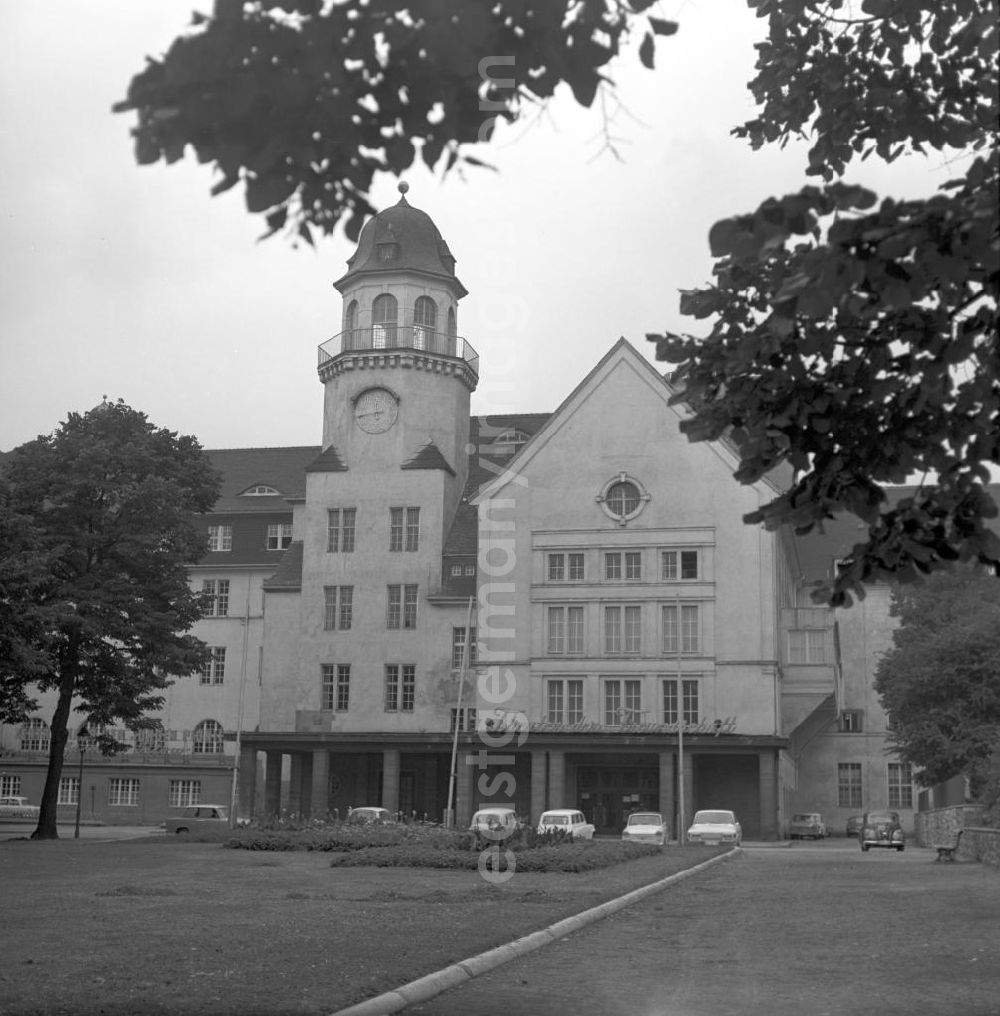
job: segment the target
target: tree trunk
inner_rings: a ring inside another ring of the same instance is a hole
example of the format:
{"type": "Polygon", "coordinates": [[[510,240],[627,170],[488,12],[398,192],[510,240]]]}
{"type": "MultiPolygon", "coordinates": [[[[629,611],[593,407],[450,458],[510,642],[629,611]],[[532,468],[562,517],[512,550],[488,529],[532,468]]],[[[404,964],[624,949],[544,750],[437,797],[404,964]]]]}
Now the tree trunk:
{"type": "MultiPolygon", "coordinates": [[[[71,711],[75,682],[76,665],[74,660],[63,667],[58,699],[50,728],[50,745],[47,775],[41,800],[37,826],[30,839],[59,839],[57,830],[58,794],[66,746],[68,739],[68,719],[71,711]]],[[[76,639],[70,639],[70,651],[75,652],[76,639]]],[[[78,792],[84,793],[81,785],[78,792]]]]}

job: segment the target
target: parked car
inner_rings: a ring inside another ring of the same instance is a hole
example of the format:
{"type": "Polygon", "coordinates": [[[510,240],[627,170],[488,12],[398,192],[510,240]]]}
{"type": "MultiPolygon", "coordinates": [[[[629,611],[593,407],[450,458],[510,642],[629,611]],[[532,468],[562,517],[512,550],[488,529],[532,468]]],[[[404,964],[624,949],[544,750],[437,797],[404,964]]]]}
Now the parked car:
{"type": "Polygon", "coordinates": [[[742,839],[742,828],[734,813],[729,810],[718,810],[714,809],[697,811],[687,834],[687,840],[692,844],[718,845],[724,843],[740,846],[742,839]]]}
{"type": "Polygon", "coordinates": [[[820,813],[795,813],[792,817],[789,834],[791,839],[822,839],[828,835],[826,826],[823,822],[820,813]]]}
{"type": "Polygon", "coordinates": [[[188,833],[199,829],[218,828],[229,825],[229,807],[224,805],[210,804],[199,804],[185,808],[179,816],[167,818],[164,824],[167,832],[179,834],[188,833]]]}
{"type": "Polygon", "coordinates": [[[372,806],[366,806],[350,809],[345,820],[347,824],[356,825],[387,824],[394,821],[392,814],[387,808],[372,806]]]}
{"type": "Polygon", "coordinates": [[[573,840],[592,840],[595,832],[595,826],[588,822],[582,812],[570,809],[556,809],[543,812],[538,823],[537,832],[541,834],[553,830],[564,830],[573,840]]]}
{"type": "Polygon", "coordinates": [[[38,806],[31,805],[28,797],[16,795],[8,795],[0,798],[0,817],[9,818],[37,818],[39,814],[38,806]]]}
{"type": "Polygon", "coordinates": [[[621,836],[622,841],[631,842],[647,842],[664,846],[668,838],[667,826],[663,815],[658,812],[635,812],[629,815],[621,836]]]}
{"type": "Polygon", "coordinates": [[[847,819],[845,835],[850,838],[856,838],[860,832],[863,820],[863,815],[853,815],[847,819]]]}
{"type": "Polygon", "coordinates": [[[474,814],[470,826],[470,830],[492,840],[504,840],[516,832],[523,826],[512,806],[496,806],[481,809],[474,814]]]}
{"type": "Polygon", "coordinates": [[[905,836],[899,821],[898,813],[891,811],[865,813],[859,834],[859,840],[862,852],[866,852],[872,847],[883,847],[897,850],[901,853],[905,848],[905,836]]]}

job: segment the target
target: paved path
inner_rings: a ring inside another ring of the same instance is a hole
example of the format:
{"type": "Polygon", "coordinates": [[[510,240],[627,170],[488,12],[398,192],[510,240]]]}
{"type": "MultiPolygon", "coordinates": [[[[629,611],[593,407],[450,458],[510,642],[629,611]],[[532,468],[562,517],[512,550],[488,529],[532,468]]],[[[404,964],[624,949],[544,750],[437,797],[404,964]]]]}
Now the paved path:
{"type": "Polygon", "coordinates": [[[407,1010],[408,1016],[536,1016],[738,1016],[817,1016],[866,1012],[880,1016],[995,1015],[1000,1012],[1000,871],[971,862],[939,865],[930,851],[910,846],[904,854],[876,849],[863,855],[853,841],[837,840],[779,850],[750,850],[589,928],[407,1010]]]}

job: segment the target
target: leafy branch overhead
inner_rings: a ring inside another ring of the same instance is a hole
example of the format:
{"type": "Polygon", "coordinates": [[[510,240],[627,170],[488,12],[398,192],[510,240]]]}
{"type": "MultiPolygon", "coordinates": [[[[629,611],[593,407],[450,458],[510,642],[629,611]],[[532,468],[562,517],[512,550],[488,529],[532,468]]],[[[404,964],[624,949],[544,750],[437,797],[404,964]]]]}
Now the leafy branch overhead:
{"type": "Polygon", "coordinates": [[[527,102],[548,99],[562,83],[570,87],[577,101],[589,108],[606,76],[604,71],[638,21],[644,28],[639,57],[646,67],[654,66],[654,36],[676,32],[676,24],[641,14],[654,0],[408,0],[346,0],[322,3],[318,0],[216,0],[212,16],[195,13],[190,31],[176,39],[163,59],[150,59],[114,111],[136,110],[136,158],[140,164],[180,161],[190,147],[200,162],[213,163],[221,178],[211,190],[215,195],[243,183],[248,211],[264,214],[270,236],[284,229],[311,243],[313,229],[329,235],[342,222],[349,238],[356,239],[366,216],[374,211],[366,199],[376,171],[403,172],[418,158],[428,166],[484,165],[465,148],[488,141],[498,120],[514,121],[527,102]]]}
{"type": "Polygon", "coordinates": [[[692,440],[727,438],[740,454],[739,480],[750,483],[782,464],[795,472],[790,489],[745,519],[772,528],[789,523],[804,533],[841,511],[852,512],[869,525],[869,531],[818,597],[843,605],[869,581],[893,577],[905,581],[955,559],[1000,564],[1000,540],[988,526],[998,509],[989,492],[989,464],[1000,464],[1000,362],[997,116],[997,13],[995,0],[949,0],[929,6],[912,0],[865,0],[855,16],[840,2],[750,1],[770,25],[769,40],[759,46],[758,76],[750,83],[762,115],[733,131],[756,147],[806,133],[811,141],[808,172],[827,182],[763,203],[756,211],[716,223],[710,233],[715,285],[682,294],[681,312],[713,323],[708,336],[652,335],[658,358],[677,364],[674,380],[694,415],[681,426],[692,440]],[[960,149],[966,172],[924,200],[893,200],[837,179],[853,159],[876,153],[886,159],[928,150],[960,149]],[[905,482],[916,474],[926,478],[916,494],[888,508],[883,486],[905,482]]]}

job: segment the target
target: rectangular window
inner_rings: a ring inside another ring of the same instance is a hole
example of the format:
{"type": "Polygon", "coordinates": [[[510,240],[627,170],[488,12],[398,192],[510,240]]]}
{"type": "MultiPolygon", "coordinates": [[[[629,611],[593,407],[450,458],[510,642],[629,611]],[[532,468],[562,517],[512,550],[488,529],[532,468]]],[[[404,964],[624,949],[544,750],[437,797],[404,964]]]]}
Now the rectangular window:
{"type": "Polygon", "coordinates": [[[639,653],[641,649],[641,606],[636,605],[624,607],[624,653],[639,653]]]}
{"type": "Polygon", "coordinates": [[[394,507],[389,509],[390,513],[390,523],[389,548],[390,552],[416,552],[419,548],[419,521],[420,509],[416,507],[394,507]]]}
{"type": "Polygon", "coordinates": [[[605,607],[604,631],[605,653],[612,654],[622,653],[621,608],[617,606],[611,607],[605,607]]]}
{"type": "Polygon", "coordinates": [[[847,733],[858,733],[863,732],[863,712],[860,710],[845,710],[841,712],[840,723],[840,731],[847,733]]]}
{"type": "Polygon", "coordinates": [[[565,652],[565,608],[558,606],[548,606],[547,611],[547,653],[552,654],[561,654],[565,652]]]}
{"type": "Polygon", "coordinates": [[[76,805],[79,800],[79,788],[80,786],[78,777],[61,777],[59,783],[57,805],[76,805]]]}
{"type": "Polygon", "coordinates": [[[336,698],[335,709],[338,711],[347,711],[349,707],[350,681],[350,665],[337,664],[336,691],[336,698]]]}
{"type": "Polygon", "coordinates": [[[20,777],[4,774],[0,776],[0,796],[21,796],[21,784],[20,777]]]}
{"type": "MultiPolygon", "coordinates": [[[[699,651],[699,606],[689,604],[680,606],[680,652],[685,653],[695,653],[699,651]]],[[[676,605],[663,605],[661,609],[662,617],[662,652],[666,655],[676,655],[678,651],[678,611],[676,605]]]]}
{"type": "Polygon", "coordinates": [[[605,580],[620,580],[622,577],[622,555],[618,552],[610,552],[604,554],[605,566],[605,580]]]}
{"type": "Polygon", "coordinates": [[[390,712],[410,712],[414,711],[415,691],[415,664],[391,664],[385,666],[385,711],[390,712]]]}
{"type": "Polygon", "coordinates": [[[583,721],[583,681],[579,679],[552,679],[547,682],[546,717],[548,722],[563,724],[575,724],[583,721]]]}
{"type": "Polygon", "coordinates": [[[287,548],[292,542],[292,524],[280,523],[282,524],[269,524],[267,528],[267,550],[282,550],[287,548]]]}
{"type": "Polygon", "coordinates": [[[208,527],[208,535],[209,551],[230,551],[232,548],[232,525],[214,525],[208,527]]]}
{"type": "Polygon", "coordinates": [[[663,550],[661,554],[661,579],[665,581],[688,580],[697,580],[699,576],[699,556],[697,550],[663,550]]]}
{"type": "Polygon", "coordinates": [[[912,770],[910,763],[888,763],[888,803],[890,808],[904,808],[908,809],[913,807],[913,793],[912,770]]]}
{"type": "Polygon", "coordinates": [[[568,556],[568,576],[571,581],[582,581],[584,578],[584,553],[570,553],[568,556]]]}
{"type": "Polygon", "coordinates": [[[641,681],[637,679],[605,679],[604,684],[604,723],[609,726],[642,722],[641,691],[641,681]]]}
{"type": "Polygon", "coordinates": [[[552,654],[581,654],[584,649],[584,608],[580,606],[549,606],[547,610],[547,653],[552,654]]]}
{"type": "Polygon", "coordinates": [[[404,511],[403,507],[394,507],[389,509],[390,517],[389,552],[401,552],[403,547],[404,511]]]}
{"type": "Polygon", "coordinates": [[[354,551],[355,547],[356,508],[351,508],[328,509],[327,553],[349,553],[354,551]]]}
{"type": "Polygon", "coordinates": [[[455,708],[451,708],[450,713],[450,723],[449,732],[454,733],[456,729],[456,722],[458,722],[458,730],[461,732],[474,732],[476,728],[477,716],[477,712],[476,708],[463,708],[460,711],[455,708]]]}
{"type": "Polygon", "coordinates": [[[788,631],[789,663],[794,664],[823,664],[827,662],[827,629],[806,629],[792,630],[788,631]]]}
{"type": "Polygon", "coordinates": [[[321,668],[322,675],[321,698],[321,708],[325,710],[348,711],[349,707],[350,681],[350,664],[323,664],[321,668]]]}
{"type": "Polygon", "coordinates": [[[548,581],[564,581],[566,576],[565,569],[565,555],[561,553],[550,553],[548,556],[548,581]]]}
{"type": "MultiPolygon", "coordinates": [[[[462,627],[453,627],[451,670],[460,670],[463,665],[463,652],[465,645],[466,628],[462,627]]],[[[470,668],[477,665],[477,631],[474,626],[470,631],[471,639],[470,655],[467,663],[470,668]]]]}
{"type": "Polygon", "coordinates": [[[349,630],[352,624],[353,614],[353,586],[324,586],[324,630],[349,630]]]}
{"type": "Polygon", "coordinates": [[[860,763],[840,763],[838,767],[838,806],[843,808],[862,809],[862,768],[860,763]]]}
{"type": "Polygon", "coordinates": [[[462,576],[463,572],[463,566],[460,564],[452,564],[451,566],[450,573],[452,577],[458,577],[462,576]]]}
{"type": "Polygon", "coordinates": [[[663,722],[670,724],[676,723],[680,720],[685,723],[696,724],[700,722],[699,683],[698,679],[681,679],[680,684],[680,704],[678,700],[678,681],[674,679],[663,679],[663,722]],[[682,711],[678,712],[679,703],[682,711]]]}
{"type": "Polygon", "coordinates": [[[418,585],[392,585],[387,587],[387,628],[410,630],[415,629],[417,624],[417,607],[418,585]]]}
{"type": "Polygon", "coordinates": [[[638,604],[630,606],[605,606],[605,622],[604,626],[605,644],[605,654],[631,653],[639,653],[641,649],[641,608],[638,604]]]}
{"type": "Polygon", "coordinates": [[[168,807],[187,807],[199,804],[201,796],[201,780],[187,779],[170,779],[168,790],[168,807]]]}
{"type": "Polygon", "coordinates": [[[206,616],[227,616],[230,596],[230,580],[226,579],[213,580],[207,579],[202,581],[202,593],[209,601],[206,608],[206,616]]]}
{"type": "Polygon", "coordinates": [[[642,576],[641,573],[641,552],[625,552],[625,577],[629,580],[640,580],[642,576]]]}
{"type": "Polygon", "coordinates": [[[404,546],[406,552],[417,552],[419,548],[419,534],[420,528],[419,524],[420,510],[418,507],[408,507],[406,510],[405,527],[405,541],[404,546]]]}
{"type": "Polygon", "coordinates": [[[140,781],[136,778],[109,778],[108,785],[109,789],[108,806],[121,806],[136,807],[139,803],[139,793],[140,781]]]}
{"type": "Polygon", "coordinates": [[[226,658],[226,647],[212,646],[210,650],[211,655],[202,666],[200,674],[200,685],[218,685],[224,682],[226,658]]]}

